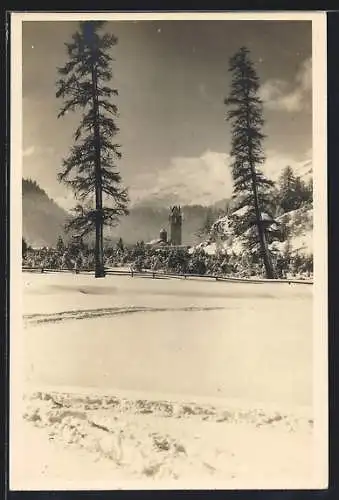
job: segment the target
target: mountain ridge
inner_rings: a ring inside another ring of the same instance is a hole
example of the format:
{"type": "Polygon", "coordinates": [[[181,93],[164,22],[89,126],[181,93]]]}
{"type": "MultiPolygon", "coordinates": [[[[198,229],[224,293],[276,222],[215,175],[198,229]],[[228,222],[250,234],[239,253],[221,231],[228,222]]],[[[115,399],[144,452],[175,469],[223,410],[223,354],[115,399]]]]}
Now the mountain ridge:
{"type": "MultiPolygon", "coordinates": [[[[49,246],[54,247],[59,236],[67,241],[68,237],[63,227],[70,214],[47,195],[37,182],[29,179],[22,179],[23,236],[29,245],[36,247],[49,246]]],[[[116,228],[109,228],[105,230],[105,239],[112,242],[116,242],[121,237],[125,243],[131,244],[142,240],[146,242],[158,237],[160,230],[164,227],[169,233],[169,205],[153,205],[149,203],[142,202],[130,208],[130,215],[123,217],[116,228]]],[[[182,206],[184,220],[183,227],[183,243],[189,245],[196,243],[197,239],[196,233],[200,229],[211,210],[216,212],[222,208],[226,207],[227,199],[216,202],[211,206],[204,206],[196,204],[182,206]]]]}

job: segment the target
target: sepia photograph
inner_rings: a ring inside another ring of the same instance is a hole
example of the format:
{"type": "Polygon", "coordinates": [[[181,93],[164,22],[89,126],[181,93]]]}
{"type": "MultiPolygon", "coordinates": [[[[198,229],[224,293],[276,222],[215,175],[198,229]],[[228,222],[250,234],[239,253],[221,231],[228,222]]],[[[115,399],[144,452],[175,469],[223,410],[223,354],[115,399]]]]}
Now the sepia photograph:
{"type": "Polygon", "coordinates": [[[15,13],[11,14],[11,96],[10,447],[10,490],[231,489],[319,489],[328,486],[327,374],[326,69],[326,18],[324,13],[241,13],[222,14],[160,13],[71,14],[15,13]]]}

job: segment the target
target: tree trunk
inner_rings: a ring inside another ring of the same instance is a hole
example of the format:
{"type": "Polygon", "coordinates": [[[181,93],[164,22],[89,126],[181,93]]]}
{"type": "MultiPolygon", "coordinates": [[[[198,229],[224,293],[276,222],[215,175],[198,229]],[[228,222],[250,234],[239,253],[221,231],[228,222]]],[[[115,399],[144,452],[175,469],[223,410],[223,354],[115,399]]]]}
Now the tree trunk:
{"type": "Polygon", "coordinates": [[[265,231],[262,222],[261,209],[259,205],[259,200],[257,186],[257,182],[255,168],[252,155],[252,146],[250,134],[250,125],[248,96],[248,92],[246,92],[247,117],[248,143],[248,160],[251,172],[252,186],[254,201],[256,218],[256,222],[258,233],[260,247],[264,263],[265,270],[267,279],[274,279],[275,275],[267,243],[265,231]]]}
{"type": "Polygon", "coordinates": [[[95,277],[98,278],[105,277],[104,263],[103,258],[103,222],[102,211],[103,207],[102,198],[102,187],[101,164],[100,132],[99,123],[99,111],[97,91],[97,74],[95,64],[92,64],[92,94],[94,117],[94,131],[95,153],[95,207],[96,211],[95,228],[95,277]]]}
{"type": "Polygon", "coordinates": [[[265,233],[262,222],[261,209],[260,211],[259,203],[254,165],[250,162],[254,200],[256,217],[256,223],[258,232],[259,240],[261,251],[263,257],[266,274],[267,279],[274,279],[275,275],[272,262],[270,256],[265,233]]]}

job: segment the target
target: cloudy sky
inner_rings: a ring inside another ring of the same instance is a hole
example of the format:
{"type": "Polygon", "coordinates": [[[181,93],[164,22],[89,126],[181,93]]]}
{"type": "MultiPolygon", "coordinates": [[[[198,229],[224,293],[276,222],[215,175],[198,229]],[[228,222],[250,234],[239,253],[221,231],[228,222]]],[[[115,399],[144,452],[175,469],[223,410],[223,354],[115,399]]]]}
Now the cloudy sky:
{"type": "MultiPolygon", "coordinates": [[[[119,141],[122,146],[123,159],[119,163],[124,182],[129,188],[132,201],[171,194],[183,203],[209,203],[229,196],[232,188],[229,165],[230,129],[225,120],[225,108],[223,101],[229,92],[230,76],[228,69],[229,57],[244,44],[249,48],[262,83],[261,94],[265,104],[265,149],[267,157],[265,168],[271,177],[276,177],[284,166],[311,159],[312,135],[311,93],[311,63],[312,41],[311,23],[307,21],[224,21],[119,21],[107,23],[106,30],[118,36],[118,44],[114,49],[114,86],[120,91],[116,102],[119,108],[119,141]]],[[[50,196],[67,208],[72,204],[72,196],[56,179],[63,156],[67,156],[78,117],[71,114],[62,119],[57,119],[58,110],[62,103],[55,97],[56,68],[66,61],[65,43],[77,27],[77,23],[56,21],[24,21],[23,26],[23,175],[38,181],[50,196]]]]}

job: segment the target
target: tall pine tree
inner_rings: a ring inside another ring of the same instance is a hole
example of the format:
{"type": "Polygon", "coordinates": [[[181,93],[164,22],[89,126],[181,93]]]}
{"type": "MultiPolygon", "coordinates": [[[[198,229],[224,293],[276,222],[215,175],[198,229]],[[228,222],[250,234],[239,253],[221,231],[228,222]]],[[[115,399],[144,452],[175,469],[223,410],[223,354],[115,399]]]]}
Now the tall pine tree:
{"type": "Polygon", "coordinates": [[[258,94],[260,83],[250,57],[249,50],[244,46],[230,59],[229,70],[232,74],[231,90],[229,95],[224,102],[228,109],[226,119],[232,126],[232,145],[231,149],[232,167],[232,173],[234,185],[233,192],[237,208],[242,210],[238,212],[237,222],[241,233],[248,235],[248,242],[252,250],[257,246],[262,257],[267,278],[271,279],[275,277],[271,258],[267,243],[265,228],[262,217],[262,211],[271,204],[270,193],[274,183],[266,178],[260,168],[265,159],[262,144],[264,137],[262,129],[264,123],[263,116],[262,103],[258,94]]]}
{"type": "Polygon", "coordinates": [[[72,188],[79,203],[74,210],[74,216],[67,225],[67,230],[73,230],[82,236],[95,231],[95,277],[104,277],[103,244],[103,229],[104,225],[115,226],[118,222],[120,217],[128,214],[128,191],[121,186],[122,180],[115,161],[121,157],[120,146],[112,142],[119,131],[115,121],[118,111],[112,99],[119,94],[117,90],[109,86],[112,76],[111,63],[113,59],[109,52],[117,42],[117,38],[111,34],[101,34],[100,31],[105,23],[101,21],[90,21],[80,22],[78,31],[73,34],[71,43],[66,43],[68,62],[58,70],[60,78],[57,82],[56,97],[65,100],[58,116],[63,116],[70,111],[80,111],[82,115],[80,123],[74,134],[75,143],[68,156],[63,162],[63,169],[57,178],[72,188]]]}

